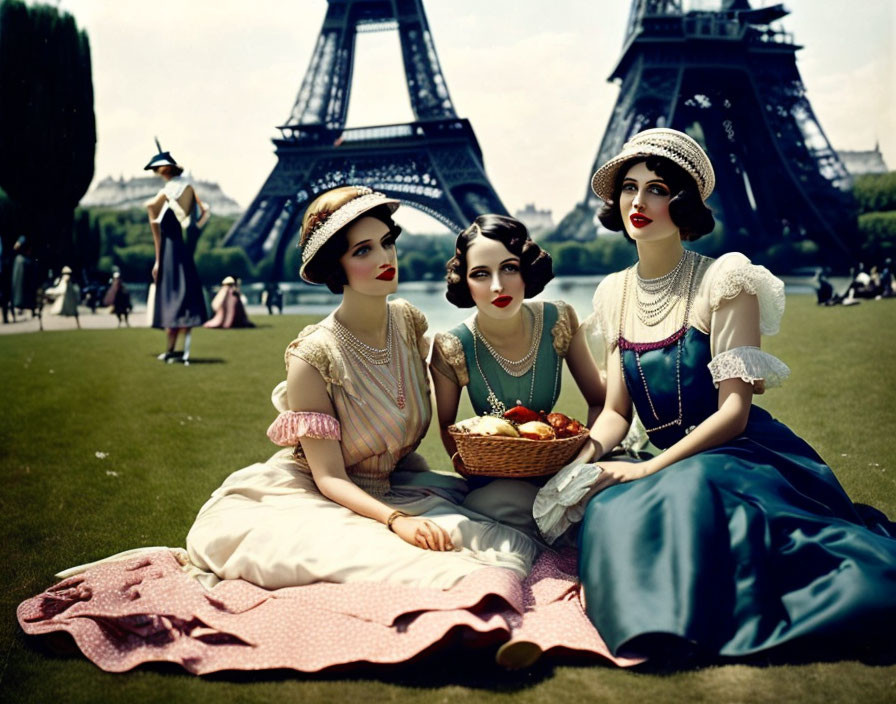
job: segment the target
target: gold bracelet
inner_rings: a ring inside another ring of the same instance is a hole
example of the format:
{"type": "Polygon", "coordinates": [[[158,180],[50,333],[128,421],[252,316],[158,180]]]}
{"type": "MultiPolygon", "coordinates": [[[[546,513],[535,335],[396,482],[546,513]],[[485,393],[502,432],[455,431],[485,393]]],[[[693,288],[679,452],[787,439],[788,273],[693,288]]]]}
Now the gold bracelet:
{"type": "Polygon", "coordinates": [[[386,523],[388,530],[394,533],[395,532],[393,526],[394,522],[400,517],[406,517],[409,515],[402,511],[398,510],[394,510],[387,519],[386,523]]]}

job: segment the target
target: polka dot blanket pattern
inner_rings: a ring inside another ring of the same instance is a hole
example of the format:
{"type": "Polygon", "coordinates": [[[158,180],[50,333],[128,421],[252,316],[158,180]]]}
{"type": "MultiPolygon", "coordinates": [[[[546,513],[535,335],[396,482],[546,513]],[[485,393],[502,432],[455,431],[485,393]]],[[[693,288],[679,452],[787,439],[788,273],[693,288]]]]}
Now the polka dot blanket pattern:
{"type": "Polygon", "coordinates": [[[124,672],[146,662],[174,662],[195,675],[225,670],[254,670],[286,668],[308,673],[355,663],[390,664],[404,662],[462,633],[464,647],[493,647],[496,642],[521,639],[535,643],[545,652],[558,647],[603,659],[624,667],[640,661],[613,657],[583,611],[576,580],[574,554],[544,553],[525,582],[506,569],[484,568],[473,573],[447,591],[381,583],[315,584],[269,591],[242,580],[224,580],[208,591],[184,571],[174,551],[160,550],[136,558],[99,564],[19,604],[17,615],[24,632],[34,635],[67,630],[86,657],[105,671],[124,672]]]}

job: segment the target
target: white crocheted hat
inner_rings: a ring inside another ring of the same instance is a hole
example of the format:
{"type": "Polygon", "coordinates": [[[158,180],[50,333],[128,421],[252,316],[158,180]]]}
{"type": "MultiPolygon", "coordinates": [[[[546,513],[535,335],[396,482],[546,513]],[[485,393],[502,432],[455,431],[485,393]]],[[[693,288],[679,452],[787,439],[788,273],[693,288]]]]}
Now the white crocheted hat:
{"type": "Polygon", "coordinates": [[[306,273],[306,268],[321,248],[331,237],[348,224],[370,210],[382,205],[387,205],[391,213],[396,211],[400,204],[399,200],[388,197],[384,194],[362,186],[356,187],[358,195],[330,213],[318,217],[317,221],[307,232],[303,234],[299,245],[302,249],[302,264],[299,272],[302,279],[309,283],[320,284],[324,282],[311,279],[306,273]]]}
{"type": "Polygon", "coordinates": [[[622,151],[599,168],[592,178],[591,186],[594,193],[606,202],[612,201],[613,191],[619,168],[626,162],[634,157],[653,156],[665,157],[685,170],[695,180],[701,199],[705,202],[715,187],[715,175],[709,158],[697,142],[683,132],[666,128],[653,128],[641,132],[635,135],[623,145],[622,151]]]}

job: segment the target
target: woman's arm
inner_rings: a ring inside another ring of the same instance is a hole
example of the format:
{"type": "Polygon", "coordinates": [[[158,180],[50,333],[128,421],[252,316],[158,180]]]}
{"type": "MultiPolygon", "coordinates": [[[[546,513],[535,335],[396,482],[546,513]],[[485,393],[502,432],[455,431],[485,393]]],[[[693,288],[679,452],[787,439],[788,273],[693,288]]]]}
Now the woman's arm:
{"type": "MultiPolygon", "coordinates": [[[[649,460],[637,463],[619,462],[601,462],[600,466],[604,469],[597,483],[601,487],[624,481],[629,481],[657,472],[674,463],[698,453],[725,443],[743,433],[748,421],[754,390],[754,385],[739,378],[730,378],[719,381],[717,411],[710,415],[692,431],[666,450],[649,460]]],[[[759,306],[757,296],[746,292],[742,292],[735,297],[724,301],[717,312],[713,313],[711,336],[714,356],[726,350],[742,347],[759,347],[761,342],[759,316],[759,306]]]]}
{"type": "MultiPolygon", "coordinates": [[[[371,496],[348,478],[339,440],[307,438],[302,438],[301,444],[315,483],[322,494],[333,501],[359,514],[386,524],[395,509],[371,496]]],[[[287,399],[290,410],[321,413],[336,417],[323,379],[317,369],[303,360],[293,357],[290,363],[287,378],[287,399]]],[[[404,516],[394,520],[391,528],[408,543],[433,550],[452,550],[453,546],[447,532],[429,520],[404,516]]]]}
{"type": "Polygon", "coordinates": [[[574,379],[588,406],[587,426],[592,427],[604,406],[607,391],[606,384],[587,345],[586,336],[588,332],[584,326],[579,326],[573,336],[567,351],[566,360],[567,365],[574,379]]]}
{"type": "Polygon", "coordinates": [[[437,368],[438,361],[443,359],[438,344],[434,344],[430,366],[437,413],[437,419],[441,438],[444,446],[449,456],[453,457],[457,451],[456,444],[448,432],[447,428],[456,421],[461,392],[461,388],[454,379],[449,378],[437,368]]]}
{"type": "Polygon", "coordinates": [[[196,206],[200,209],[201,215],[194,224],[199,228],[204,227],[210,217],[210,207],[201,201],[193,186],[188,184],[178,201],[185,213],[191,213],[193,202],[195,201],[196,206]]]}
{"type": "Polygon", "coordinates": [[[622,373],[618,346],[608,358],[608,365],[605,404],[590,432],[589,442],[585,444],[576,457],[576,461],[589,462],[604,455],[618,445],[625,437],[631,424],[632,405],[622,373]]]}
{"type": "Polygon", "coordinates": [[[146,202],[149,222],[153,237],[155,252],[155,261],[152,270],[153,281],[156,282],[158,274],[161,243],[161,232],[158,218],[166,202],[166,197],[162,191],[156,197],[146,202]]]}

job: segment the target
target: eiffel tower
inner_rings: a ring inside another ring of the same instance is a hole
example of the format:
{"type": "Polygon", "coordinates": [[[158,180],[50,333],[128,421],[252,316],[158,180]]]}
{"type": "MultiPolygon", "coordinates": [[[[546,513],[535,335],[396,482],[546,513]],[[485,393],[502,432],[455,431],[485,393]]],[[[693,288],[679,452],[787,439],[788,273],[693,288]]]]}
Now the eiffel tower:
{"type": "MultiPolygon", "coordinates": [[[[851,254],[849,243],[856,231],[856,204],[849,190],[852,180],[825,135],[811,107],[796,64],[797,46],[790,35],[771,25],[789,13],[781,4],[754,10],[748,0],[721,0],[716,10],[685,10],[682,0],[633,0],[622,53],[610,79],[621,81],[621,89],[597,155],[593,170],[617,153],[628,138],[649,127],[671,127],[688,133],[704,146],[716,170],[717,187],[709,202],[726,231],[726,249],[754,252],[786,239],[811,239],[819,245],[826,260],[835,261],[851,254]]],[[[583,206],[592,213],[602,202],[588,189],[583,206]]]]}
{"type": "Polygon", "coordinates": [[[486,212],[507,213],[484,171],[482,154],[470,122],[457,116],[444,79],[421,0],[328,0],[328,10],[309,66],[287,122],[278,128],[282,137],[273,140],[279,161],[244,215],[227,235],[225,245],[242,247],[255,263],[274,251],[273,278],[280,275],[286,246],[295,240],[306,205],[321,192],[345,184],[367,185],[414,207],[454,230],[463,228],[478,215],[486,212]],[[398,29],[408,90],[415,122],[345,129],[350,94],[356,33],[398,29]]]}

